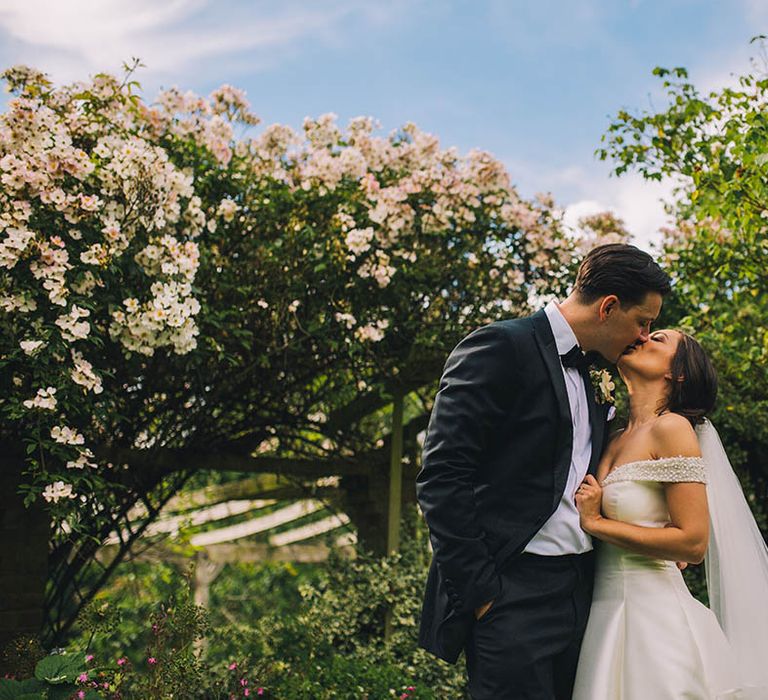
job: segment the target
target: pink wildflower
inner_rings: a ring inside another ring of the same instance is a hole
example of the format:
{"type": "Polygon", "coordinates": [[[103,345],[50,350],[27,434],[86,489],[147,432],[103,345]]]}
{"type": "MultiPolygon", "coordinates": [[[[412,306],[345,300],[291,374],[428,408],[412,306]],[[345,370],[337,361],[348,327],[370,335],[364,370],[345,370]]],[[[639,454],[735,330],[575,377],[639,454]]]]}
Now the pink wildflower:
{"type": "Polygon", "coordinates": [[[228,667],[229,670],[234,670],[237,668],[237,664],[236,662],[232,662],[228,667]]]}
{"type": "Polygon", "coordinates": [[[78,676],[77,680],[78,682],[83,683],[88,681],[88,677],[87,673],[82,673],[78,676]]]}
{"type": "Polygon", "coordinates": [[[259,687],[257,690],[257,695],[262,696],[264,693],[264,689],[263,687],[259,687]]]}
{"type": "Polygon", "coordinates": [[[244,676],[240,681],[241,686],[245,687],[246,686],[248,685],[248,681],[244,676]]]}
{"type": "Polygon", "coordinates": [[[77,694],[77,698],[80,700],[83,700],[85,697],[85,692],[84,690],[80,690],[77,694]]]}
{"type": "Polygon", "coordinates": [[[244,696],[249,696],[250,694],[250,690],[247,688],[245,688],[244,692],[244,696]]]}
{"type": "Polygon", "coordinates": [[[118,666],[122,666],[126,663],[127,659],[126,657],[122,657],[117,660],[117,664],[118,666]]]}
{"type": "Polygon", "coordinates": [[[155,657],[151,656],[147,659],[148,664],[153,665],[154,665],[157,663],[157,659],[155,657]]]}
{"type": "Polygon", "coordinates": [[[87,654],[85,658],[86,663],[87,663],[91,662],[94,658],[94,655],[92,654],[87,654]]]}

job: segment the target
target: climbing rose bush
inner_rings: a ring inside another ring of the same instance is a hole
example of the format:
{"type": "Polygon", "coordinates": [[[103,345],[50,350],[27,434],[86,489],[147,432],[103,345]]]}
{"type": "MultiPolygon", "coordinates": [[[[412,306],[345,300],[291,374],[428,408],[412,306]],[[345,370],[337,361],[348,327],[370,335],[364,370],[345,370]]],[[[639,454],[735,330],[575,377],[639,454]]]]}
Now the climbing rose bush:
{"type": "MultiPolygon", "coordinates": [[[[532,300],[563,292],[572,268],[574,242],[562,233],[560,212],[547,194],[530,201],[520,198],[503,166],[487,152],[459,154],[410,123],[388,135],[376,135],[377,124],[368,117],[353,118],[345,130],[332,114],[306,120],[300,132],[279,124],[252,131],[258,123],[241,91],[225,84],[206,98],[173,88],[147,104],[136,93],[130,72],[122,80],[99,73],[91,81],[55,88],[41,72],[19,66],[2,75],[14,96],[0,117],[0,412],[13,435],[22,436],[28,455],[25,483],[28,501],[42,497],[48,502],[55,519],[76,530],[82,515],[110,507],[104,475],[124,466],[98,458],[104,443],[120,438],[120,416],[131,407],[131,396],[146,415],[130,426],[128,448],[164,445],[152,413],[163,411],[169,368],[181,367],[175,405],[189,409],[189,416],[212,401],[184,378],[183,365],[171,360],[209,353],[208,373],[265,368],[254,380],[260,395],[291,385],[290,372],[316,362],[325,376],[354,393],[365,390],[378,376],[394,376],[412,355],[427,348],[441,356],[469,328],[510,314],[527,313],[532,300]],[[287,347],[296,353],[286,365],[281,355],[287,347]],[[281,357],[281,368],[273,372],[270,358],[281,357]],[[362,359],[358,364],[344,364],[343,355],[362,359]],[[152,389],[164,371],[164,389],[152,389]]],[[[170,421],[175,443],[204,435],[201,426],[170,421]]],[[[232,403],[219,396],[205,443],[214,444],[216,418],[232,403]]],[[[306,386],[284,397],[279,407],[306,402],[306,386]]],[[[334,406],[317,403],[310,415],[324,415],[334,406]]],[[[216,376],[216,387],[225,386],[227,378],[216,376]]],[[[237,380],[238,393],[251,390],[237,380]]]]}
{"type": "Polygon", "coordinates": [[[82,432],[98,434],[98,409],[104,378],[114,371],[102,349],[114,342],[124,354],[189,353],[197,346],[199,301],[192,289],[200,260],[196,239],[206,222],[192,176],[171,163],[167,152],[150,140],[129,87],[104,74],[87,83],[54,89],[42,74],[19,66],[2,75],[14,94],[0,120],[0,314],[2,318],[3,415],[24,425],[32,474],[45,500],[54,505],[91,491],[94,477],[88,473],[99,468],[82,432]],[[90,408],[93,418],[90,424],[81,421],[90,408]]]}

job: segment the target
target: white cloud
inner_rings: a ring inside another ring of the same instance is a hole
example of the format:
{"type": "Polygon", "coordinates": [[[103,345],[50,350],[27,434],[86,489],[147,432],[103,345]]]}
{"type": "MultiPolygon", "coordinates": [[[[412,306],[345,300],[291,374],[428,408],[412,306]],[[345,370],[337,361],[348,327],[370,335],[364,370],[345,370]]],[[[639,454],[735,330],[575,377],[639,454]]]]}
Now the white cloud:
{"type": "MultiPolygon", "coordinates": [[[[274,59],[274,54],[309,36],[332,39],[334,26],[359,9],[352,0],[335,0],[331,2],[286,4],[282,9],[264,11],[263,5],[243,4],[239,9],[222,13],[212,0],[100,0],[96,2],[89,0],[0,0],[0,38],[4,33],[8,38],[0,55],[5,62],[26,62],[50,73],[55,80],[62,82],[83,78],[90,73],[107,70],[113,72],[132,57],[139,57],[156,79],[170,76],[174,81],[183,78],[182,72],[201,65],[205,59],[224,57],[247,51],[254,52],[251,65],[256,68],[274,59]]],[[[364,13],[373,21],[379,20],[381,14],[364,13]]]]}
{"type": "Polygon", "coordinates": [[[559,206],[564,209],[564,220],[567,225],[574,226],[580,217],[608,210],[613,212],[624,221],[635,243],[639,246],[647,249],[661,241],[659,229],[669,223],[669,218],[664,209],[664,202],[672,201],[674,183],[671,179],[658,182],[645,180],[638,174],[632,173],[610,178],[608,165],[594,161],[587,167],[580,165],[569,165],[556,168],[547,168],[540,165],[504,159],[514,181],[520,185],[521,195],[530,196],[535,192],[542,191],[551,192],[559,206]]]}
{"type": "Polygon", "coordinates": [[[564,211],[563,220],[566,226],[572,229],[578,229],[578,221],[584,217],[589,216],[603,212],[609,209],[605,204],[595,200],[580,200],[566,206],[564,211]]]}
{"type": "Polygon", "coordinates": [[[601,182],[593,179],[590,186],[594,199],[581,199],[567,203],[565,209],[565,223],[574,223],[580,217],[606,210],[610,210],[623,220],[635,243],[639,246],[647,249],[661,242],[660,228],[670,223],[669,218],[664,209],[664,203],[672,200],[673,181],[669,180],[659,182],[643,180],[640,175],[631,174],[601,182]]]}

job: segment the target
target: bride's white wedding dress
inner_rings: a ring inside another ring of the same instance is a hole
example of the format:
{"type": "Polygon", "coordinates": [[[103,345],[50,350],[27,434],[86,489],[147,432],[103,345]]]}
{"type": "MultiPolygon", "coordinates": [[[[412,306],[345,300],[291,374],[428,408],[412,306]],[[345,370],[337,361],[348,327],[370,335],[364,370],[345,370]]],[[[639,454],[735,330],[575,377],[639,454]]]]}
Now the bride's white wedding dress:
{"type": "MultiPolygon", "coordinates": [[[[597,552],[594,596],[580,657],[572,700],[768,700],[765,688],[745,688],[739,660],[714,613],[691,595],[675,563],[635,554],[604,542],[596,543],[597,552]]],[[[612,470],[603,482],[603,511],[606,517],[646,527],[663,527],[670,522],[663,483],[672,482],[707,482],[703,459],[677,457],[627,463],[612,470]]]]}

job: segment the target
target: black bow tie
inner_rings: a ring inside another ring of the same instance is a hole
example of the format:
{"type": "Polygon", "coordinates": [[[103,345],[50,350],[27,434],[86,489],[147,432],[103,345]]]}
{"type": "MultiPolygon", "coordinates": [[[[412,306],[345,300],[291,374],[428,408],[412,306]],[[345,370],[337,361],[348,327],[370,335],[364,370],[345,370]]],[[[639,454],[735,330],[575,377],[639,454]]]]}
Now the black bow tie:
{"type": "Polygon", "coordinates": [[[579,345],[575,345],[566,353],[560,357],[563,367],[568,368],[575,368],[579,370],[588,368],[595,360],[595,352],[583,353],[579,345]]]}

